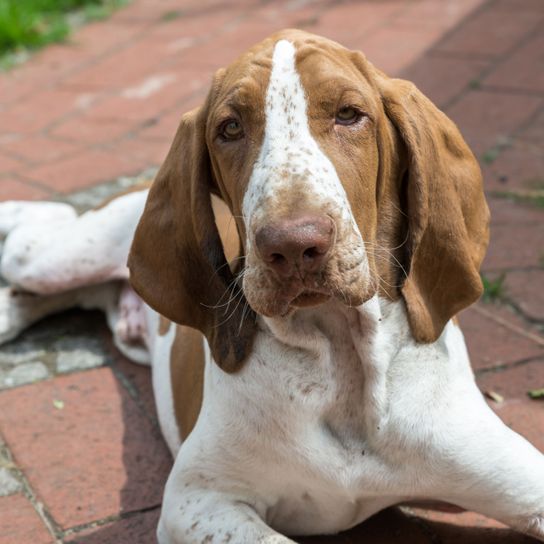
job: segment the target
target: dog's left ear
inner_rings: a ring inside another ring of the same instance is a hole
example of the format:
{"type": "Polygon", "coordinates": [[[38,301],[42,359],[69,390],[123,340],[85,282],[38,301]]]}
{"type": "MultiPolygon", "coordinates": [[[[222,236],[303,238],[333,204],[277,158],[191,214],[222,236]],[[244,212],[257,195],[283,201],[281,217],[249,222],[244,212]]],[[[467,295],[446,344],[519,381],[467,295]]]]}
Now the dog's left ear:
{"type": "Polygon", "coordinates": [[[390,78],[373,69],[373,77],[380,93],[386,116],[395,128],[406,150],[406,160],[401,198],[407,218],[406,278],[401,288],[413,337],[420,342],[433,342],[438,338],[449,319],[478,299],[483,290],[479,269],[487,247],[489,235],[489,212],[485,199],[479,165],[453,122],[427,99],[411,82],[390,78]]]}

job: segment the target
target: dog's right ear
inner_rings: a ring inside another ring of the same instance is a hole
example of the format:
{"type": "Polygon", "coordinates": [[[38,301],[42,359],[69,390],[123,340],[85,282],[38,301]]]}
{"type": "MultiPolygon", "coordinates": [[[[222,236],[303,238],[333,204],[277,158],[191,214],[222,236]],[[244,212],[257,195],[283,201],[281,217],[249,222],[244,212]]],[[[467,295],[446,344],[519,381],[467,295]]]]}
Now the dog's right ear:
{"type": "Polygon", "coordinates": [[[128,261],[132,286],[146,303],[162,315],[178,323],[198,329],[207,337],[214,360],[227,372],[236,371],[244,361],[251,348],[255,326],[254,316],[242,318],[242,311],[245,305],[244,295],[234,278],[226,260],[211,205],[212,174],[205,136],[207,105],[184,114],[168,154],[151,188],[143,214],[136,230],[128,261]],[[225,304],[234,297],[234,302],[229,307],[225,304]]]}

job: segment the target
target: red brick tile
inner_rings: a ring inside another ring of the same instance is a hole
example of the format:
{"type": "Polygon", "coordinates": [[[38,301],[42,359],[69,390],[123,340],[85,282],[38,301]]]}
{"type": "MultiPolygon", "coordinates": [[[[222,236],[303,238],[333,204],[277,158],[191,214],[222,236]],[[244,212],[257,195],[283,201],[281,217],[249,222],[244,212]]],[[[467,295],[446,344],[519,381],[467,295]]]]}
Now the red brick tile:
{"type": "Polygon", "coordinates": [[[142,403],[148,415],[152,419],[157,420],[157,416],[155,406],[155,402],[151,379],[151,368],[148,366],[132,362],[119,352],[113,343],[111,335],[108,330],[106,342],[109,347],[116,369],[129,381],[136,391],[139,399],[142,403]]]}
{"type": "Polygon", "coordinates": [[[74,48],[80,52],[80,59],[82,56],[83,51],[86,59],[91,58],[110,50],[123,44],[135,37],[137,33],[141,32],[143,26],[135,24],[118,24],[110,20],[107,25],[99,22],[88,24],[81,28],[71,35],[70,42],[74,48]]]}
{"type": "Polygon", "coordinates": [[[419,88],[426,95],[437,105],[441,107],[448,103],[451,99],[457,95],[472,81],[478,78],[479,74],[489,65],[487,61],[471,59],[467,60],[444,56],[435,56],[431,55],[423,56],[402,73],[402,77],[413,81],[419,88]]]}
{"type": "Polygon", "coordinates": [[[542,105],[541,98],[525,96],[522,100],[518,95],[503,93],[497,93],[482,91],[470,91],[452,106],[445,111],[458,125],[463,135],[479,159],[486,151],[500,143],[504,143],[513,133],[517,129],[529,120],[539,109],[542,105]]]}
{"type": "Polygon", "coordinates": [[[435,0],[418,0],[409,3],[392,18],[396,22],[405,22],[414,25],[438,25],[444,29],[451,28],[462,21],[466,17],[470,16],[471,12],[483,4],[483,0],[447,0],[438,2],[435,0]]]}
{"type": "Polygon", "coordinates": [[[491,230],[491,240],[482,267],[484,272],[498,271],[509,269],[540,266],[540,259],[544,251],[544,222],[537,225],[495,225],[491,230]]]}
{"type": "Polygon", "coordinates": [[[6,173],[12,173],[20,171],[24,167],[24,163],[19,160],[10,157],[4,154],[0,154],[0,175],[6,173]]]}
{"type": "Polygon", "coordinates": [[[491,164],[484,166],[483,170],[485,174],[485,189],[494,191],[527,190],[538,188],[544,181],[544,156],[540,142],[529,142],[517,139],[512,145],[501,152],[497,158],[491,164]]]}
{"type": "MultiPolygon", "coordinates": [[[[544,322],[544,292],[542,288],[544,285],[544,268],[539,269],[510,271],[507,275],[505,282],[506,294],[511,301],[522,311],[524,315],[533,320],[544,322]]],[[[539,259],[544,261],[544,243],[540,249],[539,259]]]]}
{"type": "Polygon", "coordinates": [[[160,509],[149,512],[141,513],[122,520],[79,532],[72,536],[63,541],[67,544],[140,544],[155,542],[156,527],[159,519],[160,509]]]}
{"type": "Polygon", "coordinates": [[[0,176],[0,201],[11,200],[31,200],[44,199],[51,195],[49,192],[18,179],[8,176],[0,176]]]}
{"type": "Polygon", "coordinates": [[[130,120],[141,123],[157,117],[162,112],[171,108],[177,103],[187,98],[200,88],[208,86],[211,80],[211,74],[204,71],[192,71],[176,67],[175,71],[171,70],[167,72],[155,74],[121,90],[118,95],[107,98],[91,109],[89,114],[98,119],[113,119],[130,120]]]}
{"type": "MultiPolygon", "coordinates": [[[[320,13],[318,19],[315,23],[305,26],[305,30],[324,36],[339,42],[347,47],[354,48],[362,48],[364,41],[363,37],[381,26],[395,14],[402,11],[403,3],[396,0],[386,0],[378,2],[348,2],[331,4],[324,12],[320,13]]],[[[363,49],[365,53],[369,52],[363,49]]]]}
{"type": "Polygon", "coordinates": [[[152,426],[107,367],[67,376],[5,392],[0,397],[0,429],[17,462],[55,520],[64,528],[104,518],[110,515],[151,507],[160,503],[164,482],[171,465],[171,458],[156,428],[152,426]],[[61,400],[65,404],[62,409],[55,408],[53,400],[61,400]]]}
{"type": "MultiPolygon", "coordinates": [[[[541,358],[521,365],[495,372],[486,372],[477,376],[477,382],[479,387],[482,392],[493,391],[503,396],[506,402],[514,399],[527,400],[527,391],[544,387],[544,359],[541,358]]],[[[496,403],[491,402],[490,405],[494,407],[496,403]]]]}
{"type": "MultiPolygon", "coordinates": [[[[544,347],[532,340],[512,330],[480,313],[473,307],[462,312],[459,316],[462,330],[464,334],[473,368],[476,370],[496,367],[539,356],[544,353],[544,347]]],[[[523,322],[509,310],[496,305],[483,305],[484,310],[507,321],[522,329],[527,328],[523,322]]]]}
{"type": "Polygon", "coordinates": [[[0,122],[3,132],[24,133],[32,133],[45,127],[55,120],[59,119],[68,113],[77,109],[77,103],[78,93],[54,90],[44,90],[44,91],[34,94],[32,98],[17,104],[8,110],[0,112],[0,122]]]}
{"type": "Polygon", "coordinates": [[[374,544],[431,544],[434,540],[420,523],[411,516],[407,515],[397,508],[390,508],[377,514],[363,523],[350,530],[337,535],[301,538],[296,538],[296,542],[303,544],[353,544],[357,543],[374,544]]]}
{"type": "Polygon", "coordinates": [[[236,25],[229,26],[227,31],[216,36],[213,40],[209,40],[181,52],[180,63],[189,69],[207,69],[211,72],[232,62],[248,48],[263,40],[272,33],[278,30],[277,23],[257,22],[248,20],[236,25]]]}
{"type": "Polygon", "coordinates": [[[526,11],[530,11],[540,15],[544,15],[544,9],[541,0],[497,0],[495,3],[495,8],[503,10],[507,12],[513,10],[517,11],[521,10],[526,11]]]}
{"type": "Polygon", "coordinates": [[[57,191],[66,192],[84,188],[96,183],[112,180],[122,175],[136,174],[147,166],[133,158],[120,157],[106,151],[90,150],[66,159],[34,168],[25,172],[25,176],[57,191]]]}
{"type": "MultiPolygon", "coordinates": [[[[506,424],[514,430],[523,436],[540,451],[544,454],[544,402],[537,400],[530,400],[529,398],[521,400],[516,399],[499,404],[494,404],[493,409],[506,424]]],[[[544,383],[541,380],[540,387],[544,383]]]]}
{"type": "Polygon", "coordinates": [[[468,55],[475,54],[493,57],[499,57],[507,52],[516,44],[522,40],[524,36],[539,26],[539,20],[533,13],[522,10],[514,10],[507,16],[500,10],[495,8],[491,2],[483,10],[473,16],[469,17],[452,33],[445,38],[436,49],[446,52],[462,53],[468,55]]]}
{"type": "Polygon", "coordinates": [[[82,147],[73,142],[60,140],[42,135],[19,135],[18,137],[1,145],[2,149],[13,153],[31,163],[38,163],[49,162],[72,154],[82,147]]]}
{"type": "Polygon", "coordinates": [[[541,33],[531,39],[506,60],[502,63],[484,79],[483,83],[494,87],[510,89],[544,92],[544,66],[542,58],[542,52],[544,49],[544,35],[541,33]]]}
{"type": "Polygon", "coordinates": [[[399,75],[420,57],[441,35],[440,28],[429,26],[416,28],[410,25],[388,25],[380,28],[368,35],[361,36],[358,40],[361,49],[372,63],[389,75],[399,75]]]}
{"type": "Polygon", "coordinates": [[[28,543],[37,544],[54,544],[55,540],[50,534],[31,504],[23,495],[13,495],[0,498],[0,544],[24,544],[28,543]]]}
{"type": "Polygon", "coordinates": [[[163,66],[169,59],[174,61],[174,52],[169,51],[166,43],[154,41],[148,37],[134,42],[128,46],[105,56],[97,63],[87,66],[65,78],[62,83],[64,88],[95,91],[102,89],[121,89],[138,82],[144,77],[148,77],[163,71],[163,66]]]}
{"type": "Polygon", "coordinates": [[[134,138],[123,140],[115,143],[107,147],[108,150],[127,159],[132,159],[139,163],[144,163],[148,166],[160,166],[164,160],[171,145],[171,139],[148,139],[135,136],[134,138]]]}
{"type": "Polygon", "coordinates": [[[90,112],[70,119],[64,122],[51,131],[51,134],[57,137],[68,139],[72,141],[91,144],[101,144],[116,140],[133,131],[136,127],[136,122],[117,119],[101,119],[94,117],[90,112]]]}
{"type": "Polygon", "coordinates": [[[495,226],[502,225],[538,225],[542,220],[542,211],[538,208],[532,205],[492,196],[488,196],[487,199],[491,214],[491,231],[493,232],[495,226]]]}
{"type": "MultiPolygon", "coordinates": [[[[479,514],[469,511],[453,513],[430,509],[410,508],[415,515],[427,521],[432,521],[459,527],[472,528],[506,528],[503,524],[479,514]]],[[[454,529],[451,526],[450,530],[454,529]]]]}

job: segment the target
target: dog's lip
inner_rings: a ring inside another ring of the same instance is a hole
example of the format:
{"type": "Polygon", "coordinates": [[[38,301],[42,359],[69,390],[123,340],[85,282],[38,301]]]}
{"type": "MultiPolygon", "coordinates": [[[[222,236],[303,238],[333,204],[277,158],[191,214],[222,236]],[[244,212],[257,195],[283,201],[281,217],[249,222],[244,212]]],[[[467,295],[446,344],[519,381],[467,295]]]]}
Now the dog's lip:
{"type": "Polygon", "coordinates": [[[290,305],[294,307],[305,307],[316,306],[325,302],[331,297],[331,293],[327,291],[323,290],[318,290],[311,289],[307,290],[304,290],[293,299],[291,300],[290,305]]]}

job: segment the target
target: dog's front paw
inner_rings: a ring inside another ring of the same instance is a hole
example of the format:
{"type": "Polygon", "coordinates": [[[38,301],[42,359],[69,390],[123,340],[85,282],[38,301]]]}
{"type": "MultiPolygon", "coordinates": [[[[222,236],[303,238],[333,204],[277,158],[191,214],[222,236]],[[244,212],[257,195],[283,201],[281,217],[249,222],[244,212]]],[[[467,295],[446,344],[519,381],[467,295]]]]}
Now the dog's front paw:
{"type": "Polygon", "coordinates": [[[27,324],[22,311],[24,305],[32,304],[29,298],[34,298],[33,295],[29,295],[15,292],[11,287],[0,288],[0,345],[14,338],[25,328],[27,324]]]}

